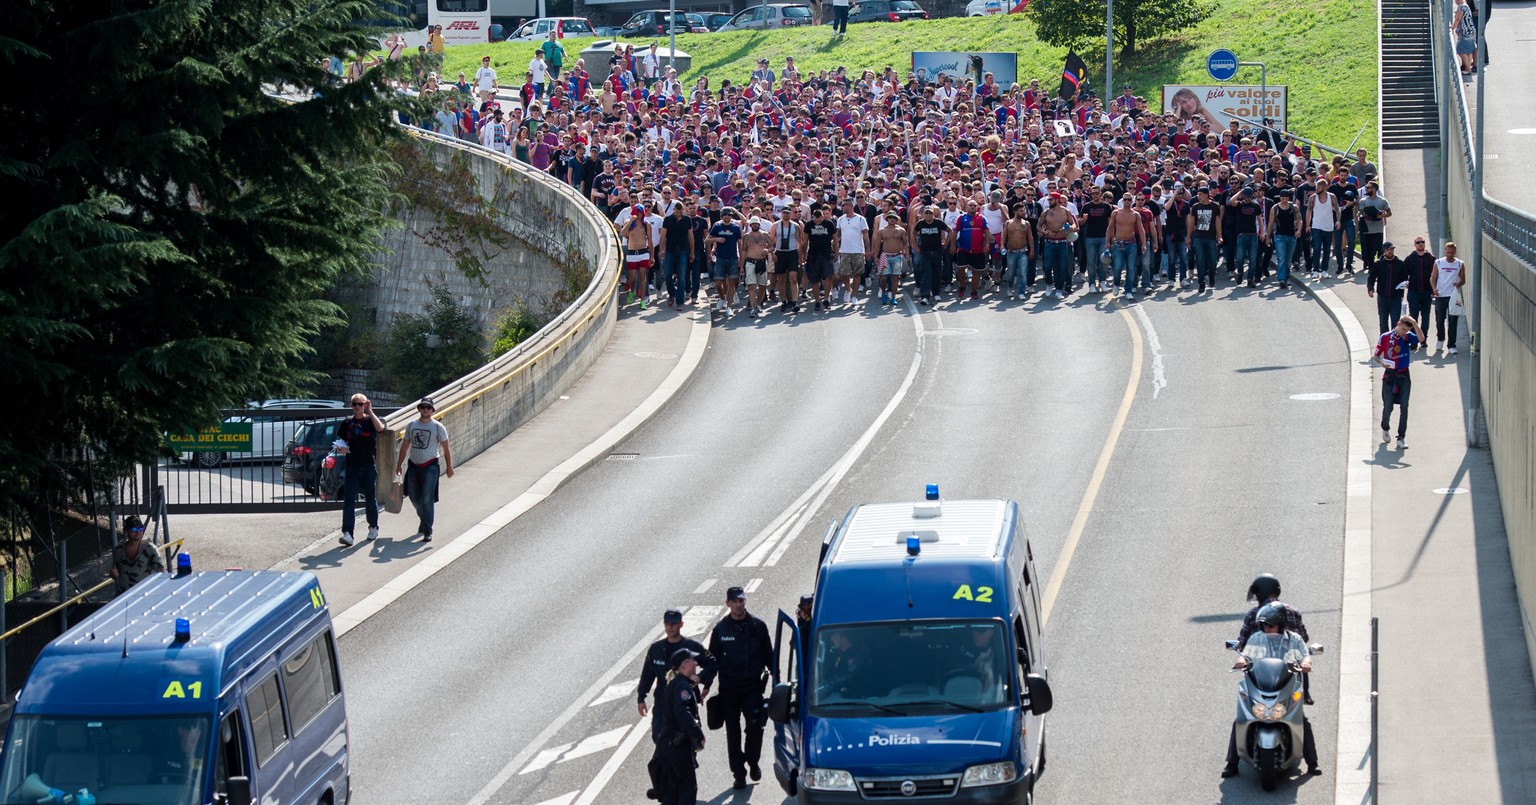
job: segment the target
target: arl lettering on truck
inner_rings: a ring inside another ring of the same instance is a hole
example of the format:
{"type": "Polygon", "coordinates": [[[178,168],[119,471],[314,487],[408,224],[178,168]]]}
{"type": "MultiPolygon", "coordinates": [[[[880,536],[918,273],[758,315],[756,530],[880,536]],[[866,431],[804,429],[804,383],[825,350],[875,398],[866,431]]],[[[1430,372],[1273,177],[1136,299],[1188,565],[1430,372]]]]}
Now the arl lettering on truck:
{"type": "Polygon", "coordinates": [[[775,666],[768,710],[775,724],[774,772],[783,789],[801,803],[849,803],[882,798],[938,798],[961,803],[1028,803],[1044,764],[1044,716],[1052,707],[1040,613],[1038,581],[1016,502],[1000,500],[943,501],[932,484],[921,502],[859,505],[828,529],[818,569],[811,618],[804,634],[792,617],[780,611],[775,642],[775,666]]]}

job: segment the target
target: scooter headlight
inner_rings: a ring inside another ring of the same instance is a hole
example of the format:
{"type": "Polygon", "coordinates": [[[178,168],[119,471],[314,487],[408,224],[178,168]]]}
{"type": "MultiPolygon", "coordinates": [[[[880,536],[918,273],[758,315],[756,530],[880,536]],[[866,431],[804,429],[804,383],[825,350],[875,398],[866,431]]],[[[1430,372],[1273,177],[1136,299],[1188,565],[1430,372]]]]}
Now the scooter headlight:
{"type": "Polygon", "coordinates": [[[800,785],[811,790],[834,791],[857,791],[853,777],[849,772],[844,770],[808,768],[798,777],[800,785]]]}
{"type": "Polygon", "coordinates": [[[1252,706],[1252,712],[1254,717],[1261,720],[1266,719],[1268,711],[1266,705],[1261,702],[1255,702],[1252,706]]]}
{"type": "Polygon", "coordinates": [[[1286,715],[1287,709],[1283,703],[1277,703],[1270,707],[1269,714],[1269,720],[1280,720],[1286,715]]]}

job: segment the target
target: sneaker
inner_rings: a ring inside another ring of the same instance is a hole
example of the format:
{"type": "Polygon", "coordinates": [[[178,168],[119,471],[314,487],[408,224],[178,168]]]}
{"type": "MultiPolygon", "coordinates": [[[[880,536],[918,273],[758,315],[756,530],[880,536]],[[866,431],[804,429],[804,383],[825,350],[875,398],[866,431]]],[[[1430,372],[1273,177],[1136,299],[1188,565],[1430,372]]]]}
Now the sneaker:
{"type": "Polygon", "coordinates": [[[1437,352],[1442,351],[1444,343],[1443,340],[1436,340],[1435,351],[1437,352]]]}
{"type": "Polygon", "coordinates": [[[431,542],[433,538],[432,534],[428,532],[421,534],[422,542],[427,543],[431,542]]]}
{"type": "Polygon", "coordinates": [[[1384,445],[1390,442],[1390,433],[1388,429],[1384,428],[1381,431],[1381,440],[1384,445]]]}
{"type": "Polygon", "coordinates": [[[744,776],[736,776],[733,781],[732,788],[736,790],[744,790],[747,786],[746,780],[744,776]]]}
{"type": "Polygon", "coordinates": [[[1305,775],[1312,776],[1319,776],[1323,774],[1323,772],[1319,765],[1309,764],[1305,775]]]}
{"type": "Polygon", "coordinates": [[[752,781],[760,781],[762,777],[761,771],[759,765],[755,763],[751,763],[749,766],[749,775],[752,781]]]}
{"type": "Polygon", "coordinates": [[[748,313],[748,317],[754,319],[758,318],[758,313],[756,309],[749,309],[748,313]]]}
{"type": "Polygon", "coordinates": [[[642,310],[648,309],[648,297],[640,299],[640,305],[642,310]]]}
{"type": "Polygon", "coordinates": [[[1452,346],[1447,349],[1446,354],[1450,356],[1454,356],[1458,354],[1456,347],[1452,346]]]}
{"type": "Polygon", "coordinates": [[[348,532],[342,532],[339,539],[339,543],[343,546],[352,546],[354,543],[354,539],[352,533],[348,532]]]}
{"type": "Polygon", "coordinates": [[[422,538],[425,536],[424,532],[419,531],[411,535],[410,539],[415,539],[422,538]]]}
{"type": "Polygon", "coordinates": [[[919,305],[926,307],[931,305],[931,301],[929,297],[924,297],[920,299],[919,305]]]}
{"type": "Polygon", "coordinates": [[[1396,448],[1399,450],[1407,449],[1407,446],[1405,438],[1399,437],[1397,440],[1396,448]]]}
{"type": "Polygon", "coordinates": [[[1204,293],[1206,289],[1206,284],[1202,279],[1198,284],[1198,293],[1204,293]]]}
{"type": "Polygon", "coordinates": [[[373,541],[377,539],[379,534],[379,530],[377,526],[370,526],[365,537],[367,541],[373,541]]]}
{"type": "Polygon", "coordinates": [[[1221,778],[1230,778],[1238,775],[1239,771],[1237,764],[1226,764],[1221,771],[1221,778]]]}
{"type": "Polygon", "coordinates": [[[735,315],[735,312],[732,307],[727,303],[724,307],[724,315],[727,317],[731,317],[735,315]]]}

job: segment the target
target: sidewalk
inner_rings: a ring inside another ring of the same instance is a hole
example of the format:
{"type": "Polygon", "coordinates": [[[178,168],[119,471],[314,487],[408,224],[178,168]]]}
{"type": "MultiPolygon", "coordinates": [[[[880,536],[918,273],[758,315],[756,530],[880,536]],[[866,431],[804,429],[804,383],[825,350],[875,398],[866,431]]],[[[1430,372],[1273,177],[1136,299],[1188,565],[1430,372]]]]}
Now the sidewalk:
{"type": "MultiPolygon", "coordinates": [[[[1379,620],[1379,802],[1490,803],[1536,801],[1536,697],[1523,638],[1507,542],[1489,453],[1468,448],[1464,414],[1469,361],[1474,360],[1464,329],[1458,339],[1459,357],[1435,352],[1432,322],[1423,324],[1430,350],[1414,356],[1412,401],[1406,451],[1380,443],[1380,369],[1372,369],[1369,455],[1350,454],[1350,461],[1371,465],[1372,611],[1379,620]]],[[[1436,151],[1384,151],[1382,164],[1386,197],[1393,209],[1386,236],[1404,255],[1416,234],[1426,234],[1436,254],[1445,240],[1436,151]]],[[[1329,288],[1348,306],[1374,347],[1378,324],[1375,301],[1366,295],[1363,271],[1352,281],[1330,281],[1329,288]]],[[[1368,646],[1348,645],[1340,650],[1368,650],[1368,646]]]]}
{"type": "MultiPolygon", "coordinates": [[[[364,524],[359,513],[358,544],[346,549],[338,544],[340,512],[291,515],[182,516],[172,519],[171,535],[184,538],[199,568],[239,567],[313,571],[320,579],[333,613],[341,621],[351,608],[388,586],[396,597],[421,579],[494,534],[500,527],[559,487],[567,477],[606,455],[613,444],[643,423],[683,383],[701,359],[710,330],[710,315],[703,307],[681,315],[665,309],[629,310],[622,311],[606,350],[564,396],[494,446],[458,467],[452,479],[443,479],[432,543],[407,540],[416,531],[417,519],[408,500],[399,515],[381,513],[381,537],[371,544],[361,540],[364,524]],[[522,501],[514,512],[510,503],[522,501]]],[[[360,622],[359,612],[337,627],[340,633],[360,622]]]]}

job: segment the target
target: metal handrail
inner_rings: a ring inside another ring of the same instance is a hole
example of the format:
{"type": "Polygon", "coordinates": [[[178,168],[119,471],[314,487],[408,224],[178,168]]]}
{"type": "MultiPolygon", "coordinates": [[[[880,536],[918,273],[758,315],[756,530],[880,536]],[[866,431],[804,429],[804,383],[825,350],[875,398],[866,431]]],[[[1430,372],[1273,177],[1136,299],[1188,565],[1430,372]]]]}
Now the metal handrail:
{"type": "MultiPolygon", "coordinates": [[[[47,619],[70,607],[80,603],[114,583],[116,581],[109,578],[65,601],[60,603],[23,623],[0,634],[0,645],[34,625],[47,619]]],[[[162,546],[157,546],[157,549],[167,553],[165,567],[170,568],[184,541],[179,539],[162,546]]]]}

